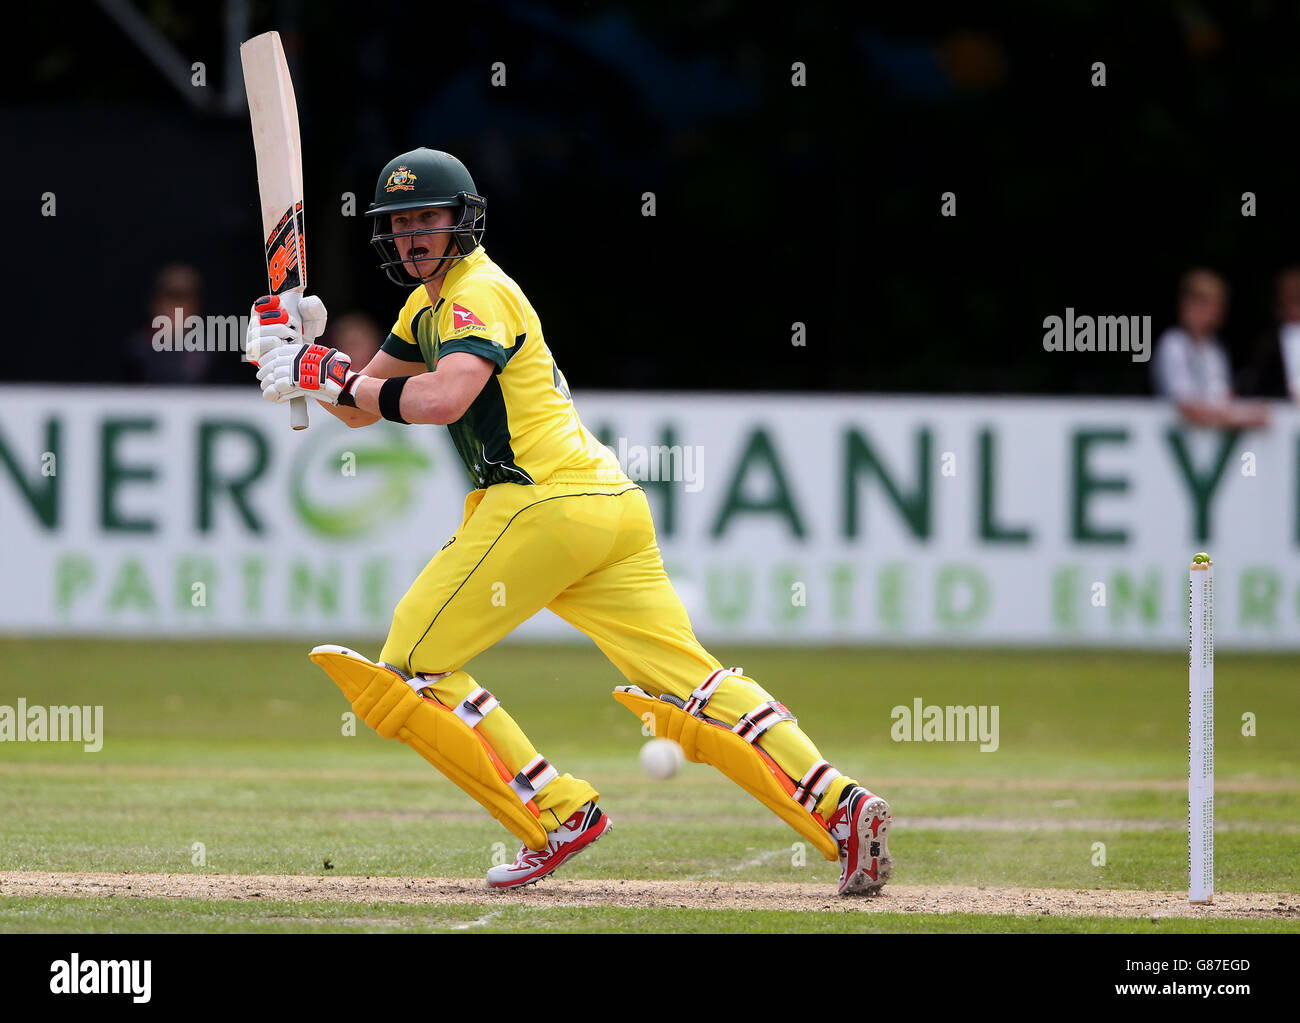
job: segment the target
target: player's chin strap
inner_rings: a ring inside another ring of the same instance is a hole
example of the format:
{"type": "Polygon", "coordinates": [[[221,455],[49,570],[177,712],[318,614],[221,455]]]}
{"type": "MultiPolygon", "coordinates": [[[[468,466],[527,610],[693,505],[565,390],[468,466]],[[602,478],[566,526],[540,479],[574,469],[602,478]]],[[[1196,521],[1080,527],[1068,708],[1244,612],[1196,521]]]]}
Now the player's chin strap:
{"type": "Polygon", "coordinates": [[[676,741],[689,761],[710,764],[767,806],[833,862],[838,861],[838,848],[823,819],[812,811],[839,773],[825,761],[818,761],[796,785],[755,741],[778,722],[796,720],[786,707],[776,701],[766,701],[745,714],[732,726],[703,715],[704,708],[726,679],[744,674],[741,668],[716,669],[684,702],[666,693],[656,700],[635,685],[617,687],[612,695],[646,722],[654,721],[654,735],[676,741]]]}
{"type": "Polygon", "coordinates": [[[542,788],[559,774],[540,754],[513,777],[477,726],[500,703],[483,687],[476,687],[451,708],[422,691],[448,674],[411,676],[391,666],[375,664],[343,646],[325,645],[313,649],[309,656],[339,687],[358,715],[380,735],[406,743],[483,806],[530,849],[537,851],[547,848],[547,836],[532,798],[542,788]]]}

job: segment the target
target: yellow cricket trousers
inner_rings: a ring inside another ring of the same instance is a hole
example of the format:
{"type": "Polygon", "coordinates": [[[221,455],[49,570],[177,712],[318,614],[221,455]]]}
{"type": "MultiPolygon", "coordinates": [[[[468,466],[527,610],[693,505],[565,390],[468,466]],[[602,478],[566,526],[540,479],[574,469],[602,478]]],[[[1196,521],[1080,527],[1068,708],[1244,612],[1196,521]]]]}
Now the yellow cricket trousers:
{"type": "MultiPolygon", "coordinates": [[[[684,700],[721,664],[697,642],[684,608],[664,570],[646,495],[636,484],[587,482],[580,477],[541,485],[496,484],[468,494],[462,525],[420,574],[397,606],[380,660],[409,673],[431,673],[430,687],[441,702],[454,706],[479,684],[461,667],[546,607],[590,637],[629,681],[656,697],[665,691],[684,700]]],[[[758,743],[796,782],[822,757],[794,721],[775,725],[758,743]]],[[[563,773],[534,797],[546,830],[554,830],[582,804],[599,796],[588,782],[563,773]]],[[[477,726],[513,774],[539,754],[502,706],[477,726]]],[[[708,715],[729,724],[773,697],[746,676],[736,676],[733,685],[722,685],[708,704],[708,715]]],[[[840,778],[828,788],[816,810],[828,818],[850,778],[840,778]]]]}

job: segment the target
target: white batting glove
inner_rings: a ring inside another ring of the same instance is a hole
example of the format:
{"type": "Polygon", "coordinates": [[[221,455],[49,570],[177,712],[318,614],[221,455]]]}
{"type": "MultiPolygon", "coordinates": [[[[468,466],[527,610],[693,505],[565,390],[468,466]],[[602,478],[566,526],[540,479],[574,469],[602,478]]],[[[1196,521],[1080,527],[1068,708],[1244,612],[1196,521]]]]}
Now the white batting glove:
{"type": "Polygon", "coordinates": [[[252,307],[246,341],[246,356],[256,366],[271,352],[285,344],[314,342],[325,330],[328,314],[322,300],[316,296],[301,296],[296,292],[287,292],[280,295],[263,296],[256,301],[252,307]]]}
{"type": "Polygon", "coordinates": [[[264,397],[273,402],[280,403],[298,397],[312,397],[330,404],[352,405],[351,394],[363,375],[351,370],[350,357],[337,350],[320,345],[282,344],[268,354],[261,364],[257,375],[262,387],[264,397]]]}

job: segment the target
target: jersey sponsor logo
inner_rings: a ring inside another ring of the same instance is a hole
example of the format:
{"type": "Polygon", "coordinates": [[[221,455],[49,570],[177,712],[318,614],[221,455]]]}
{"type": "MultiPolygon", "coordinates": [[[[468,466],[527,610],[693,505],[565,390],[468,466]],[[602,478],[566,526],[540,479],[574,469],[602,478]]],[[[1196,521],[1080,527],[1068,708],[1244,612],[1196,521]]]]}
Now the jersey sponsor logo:
{"type": "Polygon", "coordinates": [[[485,326],[482,322],[473,312],[458,304],[453,303],[453,329],[457,329],[470,325],[485,326]]]}
{"type": "Polygon", "coordinates": [[[440,345],[472,335],[476,336],[499,348],[505,348],[498,341],[488,336],[488,327],[481,325],[471,325],[464,327],[458,328],[440,339],[440,345]]]}
{"type": "MultiPolygon", "coordinates": [[[[480,335],[491,341],[490,331],[487,325],[483,323],[475,313],[458,303],[453,303],[452,312],[453,321],[449,333],[441,339],[443,343],[469,335],[480,335]]],[[[493,344],[499,344],[493,340],[493,344]]]]}

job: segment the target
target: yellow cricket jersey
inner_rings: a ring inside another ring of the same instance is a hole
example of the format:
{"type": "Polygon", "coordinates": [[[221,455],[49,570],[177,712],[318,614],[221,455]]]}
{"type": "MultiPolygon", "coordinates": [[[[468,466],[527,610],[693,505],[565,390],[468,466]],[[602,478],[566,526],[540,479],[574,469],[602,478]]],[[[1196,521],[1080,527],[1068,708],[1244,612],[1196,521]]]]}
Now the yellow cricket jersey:
{"type": "Polygon", "coordinates": [[[504,482],[523,484],[590,481],[617,485],[629,482],[612,451],[600,443],[580,422],[564,378],[544,340],[540,320],[520,287],[489,258],[481,244],[446,274],[437,304],[433,306],[423,285],[413,289],[381,349],[389,355],[435,370],[440,356],[464,351],[492,361],[496,369],[462,418],[447,428],[476,488],[504,482]]]}

